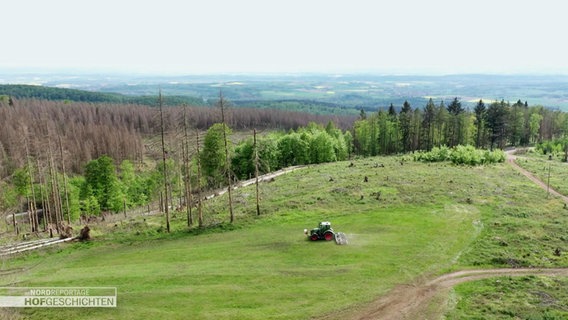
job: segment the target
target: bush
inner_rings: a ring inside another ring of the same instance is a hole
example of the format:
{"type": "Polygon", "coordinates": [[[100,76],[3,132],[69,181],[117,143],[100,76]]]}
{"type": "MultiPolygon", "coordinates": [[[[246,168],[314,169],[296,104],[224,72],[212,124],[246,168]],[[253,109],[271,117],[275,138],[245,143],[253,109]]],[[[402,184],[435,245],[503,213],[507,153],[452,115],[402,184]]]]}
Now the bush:
{"type": "Polygon", "coordinates": [[[446,146],[442,146],[440,147],[434,147],[431,151],[427,152],[421,152],[415,153],[414,159],[415,161],[432,162],[437,162],[448,161],[450,158],[451,153],[451,149],[446,146]]]}
{"type": "Polygon", "coordinates": [[[414,161],[433,162],[437,162],[450,161],[455,164],[460,165],[480,165],[503,162],[505,161],[505,153],[501,150],[497,149],[492,151],[488,150],[477,149],[470,145],[465,146],[459,145],[451,149],[445,146],[439,147],[434,147],[430,152],[419,152],[414,155],[414,161]]]}

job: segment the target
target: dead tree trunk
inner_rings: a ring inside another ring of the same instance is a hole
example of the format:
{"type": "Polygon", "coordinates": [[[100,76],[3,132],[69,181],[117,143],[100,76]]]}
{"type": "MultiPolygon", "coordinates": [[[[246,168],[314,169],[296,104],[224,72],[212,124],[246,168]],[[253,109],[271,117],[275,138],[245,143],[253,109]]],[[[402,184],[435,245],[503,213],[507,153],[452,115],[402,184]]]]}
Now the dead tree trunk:
{"type": "Polygon", "coordinates": [[[48,130],[48,152],[49,160],[50,176],[52,193],[54,213],[55,213],[55,224],[58,234],[61,234],[62,231],[60,227],[60,222],[62,221],[61,216],[61,203],[59,189],[56,174],[57,174],[55,166],[54,159],[52,152],[51,142],[51,138],[48,130]]]}
{"type": "Polygon", "coordinates": [[[167,176],[166,155],[164,133],[163,109],[163,104],[161,91],[160,89],[159,96],[159,100],[160,120],[161,136],[161,140],[163,160],[163,164],[164,186],[164,194],[165,198],[164,201],[165,207],[166,223],[166,227],[168,234],[170,231],[170,221],[169,212],[168,189],[168,180],[167,176]]]}
{"type": "Polygon", "coordinates": [[[70,226],[71,222],[71,213],[69,203],[69,198],[67,184],[67,180],[66,173],[64,156],[61,137],[59,135],[59,145],[61,160],[64,184],[64,190],[66,207],[67,215],[67,222],[70,226]]]}
{"type": "Polygon", "coordinates": [[[257,140],[256,129],[254,129],[253,134],[254,139],[253,142],[254,154],[255,160],[254,158],[255,168],[255,175],[256,195],[256,209],[257,215],[260,215],[259,196],[259,176],[258,161],[259,163],[258,153],[257,140]]]}
{"type": "Polygon", "coordinates": [[[28,134],[27,127],[24,131],[24,141],[28,171],[29,185],[31,193],[32,198],[28,200],[29,219],[32,233],[38,231],[37,213],[36,206],[36,200],[34,184],[34,180],[32,170],[32,164],[31,164],[29,148],[28,143],[28,134]]]}
{"type": "Polygon", "coordinates": [[[52,222],[51,215],[51,208],[49,196],[49,192],[47,188],[49,183],[45,180],[44,170],[39,171],[39,160],[37,160],[38,164],[38,168],[40,179],[40,184],[45,186],[46,190],[45,189],[46,194],[45,195],[42,187],[40,190],[42,193],[42,204],[44,224],[44,231],[47,231],[49,228],[50,238],[54,237],[53,236],[52,222]]]}
{"type": "Polygon", "coordinates": [[[47,231],[47,224],[46,205],[46,201],[43,189],[44,183],[43,173],[42,172],[40,168],[40,164],[39,159],[36,159],[37,166],[38,172],[38,176],[40,187],[40,193],[42,209],[43,223],[43,228],[44,232],[47,231]]]}
{"type": "Polygon", "coordinates": [[[186,208],[187,220],[187,226],[190,227],[193,223],[192,210],[191,187],[189,170],[188,161],[189,163],[186,143],[185,140],[182,144],[183,164],[182,171],[182,175],[184,191],[184,196],[186,208]]]}
{"type": "Polygon", "coordinates": [[[28,222],[28,223],[30,227],[30,233],[33,233],[34,231],[34,223],[32,215],[33,215],[33,210],[32,212],[33,206],[31,200],[29,196],[26,196],[27,206],[28,206],[27,210],[28,216],[27,214],[28,222]]]}
{"type": "Polygon", "coordinates": [[[201,183],[201,170],[200,151],[199,142],[200,144],[199,137],[199,132],[197,129],[196,136],[196,145],[197,167],[197,177],[198,199],[198,225],[200,228],[203,227],[203,219],[202,204],[201,183]]]}
{"type": "Polygon", "coordinates": [[[19,235],[19,229],[16,219],[16,211],[14,211],[12,215],[13,220],[13,224],[14,230],[17,236],[19,235]]]}
{"type": "Polygon", "coordinates": [[[232,201],[232,186],[231,171],[229,154],[228,149],[228,142],[226,133],[227,129],[225,118],[224,105],[224,101],[221,90],[219,96],[219,105],[221,110],[223,129],[223,133],[225,153],[225,169],[228,187],[227,188],[229,201],[230,223],[234,223],[234,217],[232,201]]]}
{"type": "Polygon", "coordinates": [[[189,143],[187,125],[187,105],[184,105],[183,117],[184,127],[184,140],[182,144],[184,174],[185,194],[186,205],[187,215],[187,223],[188,227],[193,225],[192,208],[192,193],[190,172],[189,163],[189,143]]]}

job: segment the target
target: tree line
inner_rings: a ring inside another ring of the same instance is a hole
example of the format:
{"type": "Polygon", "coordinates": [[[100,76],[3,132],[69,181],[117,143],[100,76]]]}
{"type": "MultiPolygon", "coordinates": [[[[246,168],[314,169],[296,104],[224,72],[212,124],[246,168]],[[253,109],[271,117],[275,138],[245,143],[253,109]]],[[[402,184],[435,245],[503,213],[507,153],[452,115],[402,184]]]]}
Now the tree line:
{"type": "Polygon", "coordinates": [[[435,147],[447,146],[470,145],[480,148],[503,148],[510,145],[515,146],[534,144],[547,140],[558,138],[568,134],[568,115],[562,111],[548,109],[541,106],[529,106],[527,102],[518,101],[512,104],[503,100],[487,104],[480,99],[472,111],[463,107],[459,98],[455,98],[447,105],[442,101],[436,105],[431,98],[425,106],[413,108],[406,100],[398,110],[392,103],[389,108],[382,108],[368,116],[363,109],[353,127],[354,153],[366,156],[370,156],[412,152],[421,150],[428,151],[435,147]]]}

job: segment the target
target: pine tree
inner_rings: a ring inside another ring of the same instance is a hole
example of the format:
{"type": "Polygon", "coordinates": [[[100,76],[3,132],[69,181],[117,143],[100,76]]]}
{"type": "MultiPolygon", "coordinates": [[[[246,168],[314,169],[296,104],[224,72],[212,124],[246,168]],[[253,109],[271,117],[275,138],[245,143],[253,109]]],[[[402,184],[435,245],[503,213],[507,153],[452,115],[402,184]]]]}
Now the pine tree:
{"type": "Polygon", "coordinates": [[[412,121],[412,109],[408,101],[405,101],[399,115],[400,123],[401,140],[403,152],[407,152],[411,150],[411,138],[412,131],[411,133],[412,121]]]}
{"type": "Polygon", "coordinates": [[[433,146],[434,142],[434,133],[435,111],[435,105],[431,97],[424,109],[422,125],[423,130],[424,134],[423,134],[425,145],[426,150],[431,150],[433,146]]]}
{"type": "Polygon", "coordinates": [[[490,135],[490,147],[492,151],[495,145],[499,148],[504,148],[507,139],[506,135],[507,125],[508,111],[508,107],[506,103],[502,100],[501,102],[495,102],[491,104],[487,110],[487,127],[489,131],[490,135]]]}
{"type": "Polygon", "coordinates": [[[447,130],[447,136],[446,140],[451,148],[452,147],[463,143],[462,128],[463,124],[460,115],[464,110],[457,96],[447,108],[449,116],[447,130]]]}
{"type": "Polygon", "coordinates": [[[476,117],[475,123],[477,131],[476,142],[476,148],[482,148],[484,145],[484,138],[485,134],[484,133],[486,125],[486,106],[481,98],[474,108],[475,117],[476,117]]]}

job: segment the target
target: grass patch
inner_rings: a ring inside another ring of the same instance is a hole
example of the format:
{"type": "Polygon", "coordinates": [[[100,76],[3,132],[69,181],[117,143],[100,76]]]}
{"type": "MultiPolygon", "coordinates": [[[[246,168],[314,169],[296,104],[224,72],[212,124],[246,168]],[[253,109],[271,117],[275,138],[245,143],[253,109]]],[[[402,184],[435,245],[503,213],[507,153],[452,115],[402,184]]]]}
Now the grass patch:
{"type": "Polygon", "coordinates": [[[319,213],[291,211],[276,217],[265,219],[245,229],[194,236],[190,234],[174,239],[122,244],[107,243],[94,246],[75,244],[58,253],[33,259],[40,263],[19,279],[28,286],[117,286],[119,291],[119,307],[114,310],[92,309],[86,315],[82,310],[70,309],[60,310],[36,309],[22,310],[26,316],[45,319],[82,318],[112,319],[161,318],[165,317],[203,319],[235,318],[260,319],[270,315],[275,318],[294,319],[346,308],[356,302],[369,300],[385,291],[396,283],[404,283],[425,272],[434,272],[446,264],[469,237],[473,215],[458,211],[440,212],[440,208],[429,208],[429,212],[410,207],[406,210],[372,211],[365,214],[329,216],[337,228],[349,234],[350,246],[338,246],[329,242],[308,242],[302,234],[303,227],[312,227],[305,222],[319,221],[319,213]],[[415,263],[408,265],[406,259],[412,259],[415,263]]]}
{"type": "Polygon", "coordinates": [[[561,160],[562,156],[553,156],[551,161],[549,159],[549,155],[544,155],[533,152],[525,153],[525,156],[518,158],[516,162],[522,167],[530,172],[546,184],[550,181],[550,187],[564,195],[568,195],[568,163],[562,162],[561,160]]]}
{"type": "Polygon", "coordinates": [[[534,266],[568,266],[566,254],[554,255],[554,248],[565,249],[567,240],[563,232],[568,224],[560,200],[546,198],[546,193],[505,164],[478,167],[458,166],[447,163],[425,163],[403,161],[398,157],[386,157],[344,162],[308,167],[276,178],[274,182],[261,184],[261,217],[256,217],[254,186],[234,191],[236,224],[228,224],[226,196],[205,202],[206,229],[186,228],[185,213],[173,213],[172,234],[165,233],[165,222],[163,216],[135,217],[119,222],[91,226],[95,241],[85,244],[78,243],[29,254],[4,261],[3,269],[23,268],[24,272],[1,278],[5,284],[14,283],[21,286],[118,286],[118,308],[111,310],[92,309],[80,310],[17,309],[27,319],[137,319],[141,318],[204,319],[302,319],[365,305],[397,284],[410,282],[417,277],[438,274],[454,269],[484,266],[509,266],[513,263],[534,266]],[[301,231],[329,219],[335,230],[347,233],[350,243],[346,247],[327,242],[308,242],[301,231]]]}
{"type": "Polygon", "coordinates": [[[568,278],[558,278],[530,276],[525,277],[501,277],[460,284],[454,288],[455,299],[455,308],[446,315],[446,319],[522,319],[541,320],[568,319],[568,278]]]}

